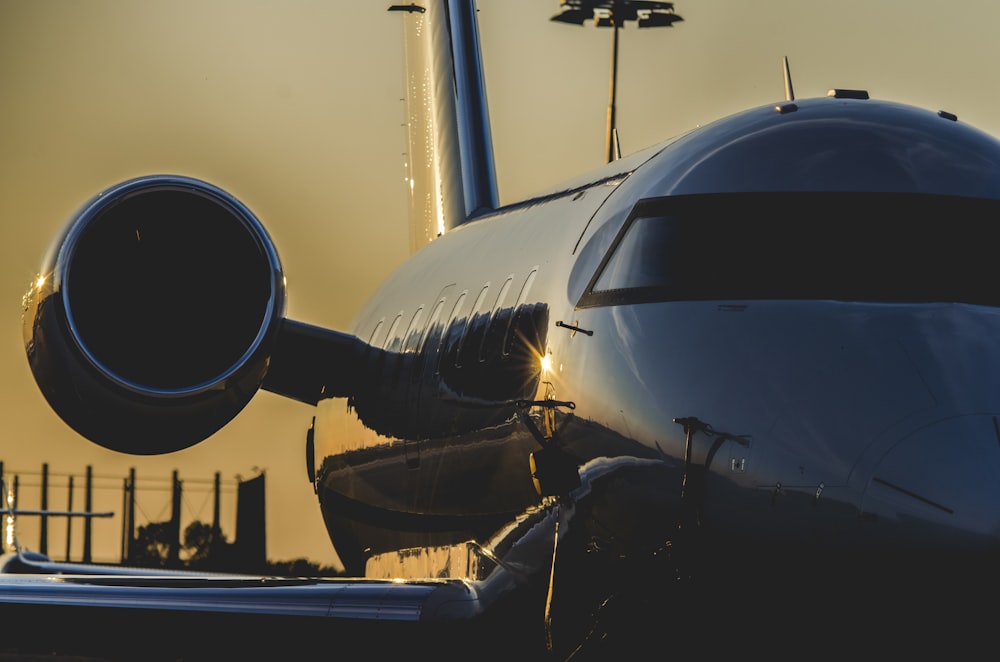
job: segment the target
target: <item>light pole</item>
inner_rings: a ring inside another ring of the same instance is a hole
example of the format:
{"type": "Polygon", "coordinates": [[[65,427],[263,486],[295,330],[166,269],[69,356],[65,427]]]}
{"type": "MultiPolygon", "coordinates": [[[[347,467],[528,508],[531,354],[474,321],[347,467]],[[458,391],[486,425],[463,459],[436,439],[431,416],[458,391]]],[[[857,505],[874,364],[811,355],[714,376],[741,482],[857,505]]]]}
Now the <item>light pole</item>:
{"type": "Polygon", "coordinates": [[[616,158],[616,153],[614,136],[616,128],[616,100],[619,30],[628,21],[635,21],[640,28],[651,27],[671,27],[675,22],[682,21],[682,17],[674,13],[673,3],[638,0],[561,0],[560,4],[561,12],[550,19],[554,21],[582,25],[591,19],[597,27],[612,27],[612,54],[606,136],[606,158],[609,163],[616,158]]]}

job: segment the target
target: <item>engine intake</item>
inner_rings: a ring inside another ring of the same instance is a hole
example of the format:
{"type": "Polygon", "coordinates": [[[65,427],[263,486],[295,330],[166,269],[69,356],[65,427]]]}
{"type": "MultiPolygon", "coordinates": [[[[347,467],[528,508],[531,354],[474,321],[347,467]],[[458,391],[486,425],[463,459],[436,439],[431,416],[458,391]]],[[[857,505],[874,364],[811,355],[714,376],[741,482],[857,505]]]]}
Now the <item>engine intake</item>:
{"type": "Polygon", "coordinates": [[[125,181],[90,199],[67,223],[51,245],[40,275],[25,297],[24,326],[25,347],[35,379],[52,408],[78,433],[109,449],[137,454],[167,453],[187,447],[216,432],[242,409],[261,385],[284,312],[284,276],[273,242],[251,211],[231,195],[207,182],[179,176],[159,175],[125,181]]]}

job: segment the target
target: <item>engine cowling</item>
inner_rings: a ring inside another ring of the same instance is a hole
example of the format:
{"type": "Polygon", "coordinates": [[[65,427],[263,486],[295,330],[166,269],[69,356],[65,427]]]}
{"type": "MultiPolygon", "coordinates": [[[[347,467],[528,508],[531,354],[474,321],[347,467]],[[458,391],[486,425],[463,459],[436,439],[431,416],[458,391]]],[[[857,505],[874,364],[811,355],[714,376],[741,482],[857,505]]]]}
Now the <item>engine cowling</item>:
{"type": "Polygon", "coordinates": [[[248,403],[263,381],[285,307],[284,276],[275,247],[261,223],[246,206],[222,189],[197,179],[170,175],[159,175],[127,180],[93,197],[78,210],[51,244],[40,273],[25,297],[23,327],[26,352],[34,377],[47,401],[68,425],[92,441],[113,450],[136,454],[158,454],[179,450],[201,441],[226,424],[248,403]]]}

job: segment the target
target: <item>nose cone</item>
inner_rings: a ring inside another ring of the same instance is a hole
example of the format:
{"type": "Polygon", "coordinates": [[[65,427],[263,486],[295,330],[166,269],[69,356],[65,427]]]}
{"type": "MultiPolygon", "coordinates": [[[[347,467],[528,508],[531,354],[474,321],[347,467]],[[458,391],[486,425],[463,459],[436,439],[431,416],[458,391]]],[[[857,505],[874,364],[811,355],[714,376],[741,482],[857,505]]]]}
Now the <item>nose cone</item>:
{"type": "Polygon", "coordinates": [[[862,504],[862,517],[873,523],[873,527],[886,535],[910,537],[919,545],[937,548],[988,548],[1000,544],[1000,430],[996,416],[988,414],[969,414],[939,420],[915,430],[887,448],[868,477],[862,504]]]}

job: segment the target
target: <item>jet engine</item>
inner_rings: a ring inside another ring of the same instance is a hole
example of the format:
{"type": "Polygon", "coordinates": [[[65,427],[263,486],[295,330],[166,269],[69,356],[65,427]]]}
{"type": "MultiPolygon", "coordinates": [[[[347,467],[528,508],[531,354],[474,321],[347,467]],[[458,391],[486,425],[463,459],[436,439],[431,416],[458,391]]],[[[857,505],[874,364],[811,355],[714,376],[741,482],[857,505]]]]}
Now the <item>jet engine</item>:
{"type": "Polygon", "coordinates": [[[23,332],[27,356],[36,381],[51,406],[76,432],[111,450],[139,454],[160,454],[194,445],[222,427],[246,405],[262,383],[284,313],[285,295],[283,272],[273,243],[252,211],[228,193],[206,182],[181,176],[157,175],[125,181],[93,197],[74,214],[51,244],[40,274],[24,298],[23,332]]]}

